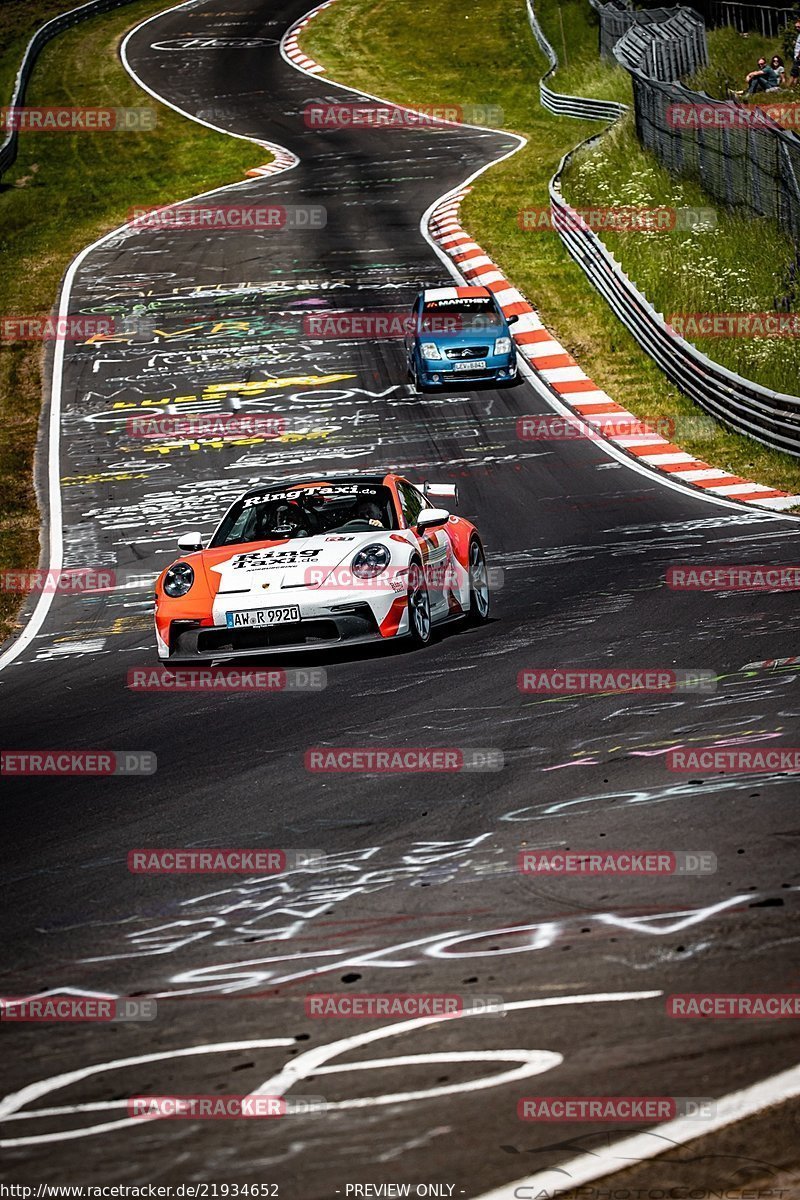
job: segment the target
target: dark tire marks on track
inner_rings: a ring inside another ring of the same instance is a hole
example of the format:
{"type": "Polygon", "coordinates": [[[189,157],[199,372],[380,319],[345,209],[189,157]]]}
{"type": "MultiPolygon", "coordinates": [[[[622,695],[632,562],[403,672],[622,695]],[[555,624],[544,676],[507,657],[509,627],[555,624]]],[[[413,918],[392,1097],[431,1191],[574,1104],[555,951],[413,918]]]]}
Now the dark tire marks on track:
{"type": "MultiPolygon", "coordinates": [[[[794,783],[787,779],[692,779],[667,773],[660,752],[678,739],[767,736],[790,745],[798,708],[792,672],[741,673],[743,664],[797,653],[793,596],[670,594],[661,582],[671,562],[797,562],[796,522],[705,501],[620,465],[595,444],[518,442],[517,416],[548,409],[532,386],[411,398],[397,342],[312,342],[301,333],[305,307],[397,311],[444,269],[419,234],[419,219],[432,200],[511,146],[507,136],[476,131],[314,134],[303,127],[304,104],[343,93],[288,67],[275,48],[183,54],[151,50],[150,43],[188,35],[278,36],[303,8],[251,0],[210,1],[160,16],[131,37],[128,59],[149,88],[230,131],[285,144],[301,161],[292,172],[219,190],[219,203],[320,204],[329,212],[324,231],[242,235],[125,231],[90,254],[76,277],[75,307],[139,320],[137,341],[75,348],[67,355],[62,428],[66,562],[156,574],[183,528],[210,530],[226,500],[258,478],[302,471],[385,467],[459,482],[463,512],[480,524],[491,563],[505,574],[488,627],[449,630],[425,653],[369,651],[324,659],[329,685],[323,694],[150,696],[125,690],[126,669],[153,659],[147,586],[91,597],[57,597],[40,636],[0,678],[3,746],[148,748],[159,755],[155,777],[98,781],[4,779],[7,993],[62,987],[160,996],[159,1020],[147,1026],[7,1028],[9,1089],[90,1064],[195,1045],[303,1035],[295,1046],[234,1051],[96,1075],[48,1098],[48,1105],[91,1103],[139,1092],[245,1092],[303,1051],[361,1031],[361,1024],[313,1022],[303,1015],[306,988],[501,993],[510,1001],[598,992],[792,990],[785,958],[795,939],[794,783]],[[197,395],[206,411],[221,411],[232,393],[246,412],[278,412],[310,435],[296,442],[150,452],[125,434],[125,419],[148,402],[197,395]],[[131,877],[124,866],[130,847],[181,844],[318,846],[337,857],[323,870],[275,882],[131,877]],[[514,872],[519,845],[713,849],[721,863],[717,876],[681,880],[526,881],[514,872]],[[521,667],[565,663],[714,668],[724,677],[715,695],[541,701],[516,692],[521,667]],[[502,773],[440,778],[309,777],[302,768],[305,748],[328,744],[497,746],[506,756],[502,773]],[[331,383],[268,386],[269,379],[345,375],[331,383]]],[[[516,1121],[516,1099],[534,1086],[553,1093],[719,1095],[783,1068],[792,1057],[787,1023],[670,1023],[658,998],[534,1010],[416,1030],[344,1059],[524,1047],[563,1054],[563,1064],[535,1081],[414,1102],[345,1108],[296,1124],[165,1122],[4,1151],[6,1179],[108,1182],[118,1179],[280,1181],[282,1196],[330,1197],[348,1181],[439,1180],[471,1195],[521,1172],[508,1147],[552,1146],[553,1132],[516,1121]]],[[[505,1065],[424,1062],[391,1069],[321,1075],[294,1090],[339,1100],[459,1084],[505,1065]]],[[[99,1119],[65,1114],[3,1124],[6,1139],[61,1131],[99,1119]]]]}

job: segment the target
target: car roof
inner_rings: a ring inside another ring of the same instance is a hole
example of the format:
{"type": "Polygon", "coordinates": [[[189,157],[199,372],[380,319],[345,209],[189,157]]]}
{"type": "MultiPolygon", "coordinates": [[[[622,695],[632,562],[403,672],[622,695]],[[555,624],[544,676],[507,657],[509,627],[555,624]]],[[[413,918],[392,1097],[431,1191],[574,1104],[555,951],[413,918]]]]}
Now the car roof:
{"type": "Polygon", "coordinates": [[[306,484],[363,484],[369,486],[378,486],[383,484],[389,474],[393,474],[388,472],[383,474],[334,474],[330,475],[309,473],[301,476],[294,476],[289,478],[268,480],[261,484],[250,488],[241,498],[258,495],[271,490],[281,490],[306,484]]]}
{"type": "Polygon", "coordinates": [[[423,297],[426,302],[433,300],[437,301],[461,298],[492,298],[492,293],[485,287],[477,285],[473,286],[459,286],[428,288],[423,290],[423,297]]]}

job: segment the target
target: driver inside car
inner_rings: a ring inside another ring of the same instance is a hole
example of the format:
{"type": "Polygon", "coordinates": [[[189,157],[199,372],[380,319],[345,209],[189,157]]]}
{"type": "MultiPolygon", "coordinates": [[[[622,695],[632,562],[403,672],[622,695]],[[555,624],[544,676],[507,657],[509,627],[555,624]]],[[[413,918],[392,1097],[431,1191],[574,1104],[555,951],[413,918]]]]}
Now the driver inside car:
{"type": "Polygon", "coordinates": [[[369,525],[378,528],[386,528],[385,518],[380,505],[373,501],[366,500],[359,503],[354,514],[354,518],[366,521],[369,525]]]}
{"type": "Polygon", "coordinates": [[[292,501],[272,507],[271,504],[260,516],[260,531],[257,537],[269,540],[299,538],[311,536],[311,522],[309,514],[305,512],[297,502],[292,501]]]}

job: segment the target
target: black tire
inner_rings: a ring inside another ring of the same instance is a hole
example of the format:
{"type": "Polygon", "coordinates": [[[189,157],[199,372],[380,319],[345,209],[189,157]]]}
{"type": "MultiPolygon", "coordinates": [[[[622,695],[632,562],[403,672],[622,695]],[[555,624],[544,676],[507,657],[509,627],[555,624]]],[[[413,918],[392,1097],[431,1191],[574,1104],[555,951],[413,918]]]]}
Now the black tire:
{"type": "Polygon", "coordinates": [[[477,537],[473,536],[470,541],[469,550],[469,581],[470,591],[469,620],[471,624],[484,624],[489,620],[490,606],[490,594],[485,555],[481,542],[477,537]]]}
{"type": "Polygon", "coordinates": [[[408,595],[409,639],[413,646],[422,648],[430,644],[433,630],[428,589],[420,561],[415,560],[410,564],[408,579],[408,595]]]}
{"type": "Polygon", "coordinates": [[[428,390],[420,379],[415,360],[412,358],[409,364],[408,372],[410,381],[414,389],[417,394],[423,394],[428,390]]]}

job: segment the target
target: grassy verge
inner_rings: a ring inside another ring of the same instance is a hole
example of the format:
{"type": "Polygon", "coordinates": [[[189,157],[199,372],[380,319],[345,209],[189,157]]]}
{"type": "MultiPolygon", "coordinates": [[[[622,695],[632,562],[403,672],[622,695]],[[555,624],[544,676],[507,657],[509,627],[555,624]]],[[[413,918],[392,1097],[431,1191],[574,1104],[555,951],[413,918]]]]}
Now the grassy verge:
{"type": "MultiPolygon", "coordinates": [[[[800,462],[716,426],[701,436],[686,419],[696,416],[696,407],[676,390],[631,338],[566,253],[556,233],[522,232],[516,216],[524,206],[548,206],[548,182],[564,153],[598,128],[597,124],[549,116],[538,104],[537,80],[545,65],[530,32],[523,0],[511,0],[499,9],[494,0],[474,0],[468,8],[459,0],[432,0],[416,9],[413,23],[408,21],[406,6],[397,0],[340,0],[315,18],[304,31],[303,48],[326,66],[332,78],[406,104],[499,104],[505,111],[505,127],[528,136],[528,147],[482,176],[462,206],[462,223],[516,284],[528,295],[547,324],[596,382],[640,417],[672,416],[678,421],[678,439],[685,448],[716,465],[778,488],[800,493],[800,462]]],[[[547,26],[556,7],[553,0],[544,4],[547,26]]]]}
{"type": "MultiPolygon", "coordinates": [[[[752,313],[773,312],[776,298],[786,298],[794,309],[800,299],[788,275],[797,252],[791,238],[771,220],[754,218],[718,207],[716,228],[665,232],[631,231],[625,232],[603,231],[603,241],[657,310],[665,314],[752,313]]],[[[575,206],[703,207],[713,203],[696,182],[674,179],[653,156],[641,151],[629,116],[603,137],[602,144],[579,151],[564,176],[564,194],[575,206]]],[[[741,336],[689,337],[690,341],[714,361],[773,390],[796,395],[800,378],[800,339],[795,337],[741,336]]]]}
{"type": "MultiPolygon", "coordinates": [[[[29,86],[26,104],[156,107],[158,126],[152,133],[22,133],[18,161],[5,176],[0,191],[0,314],[46,314],[55,302],[61,278],[70,260],[86,245],[125,220],[133,205],[158,205],[242,178],[245,170],[270,159],[264,149],[211,132],[157,104],[134,84],[118,60],[118,46],[126,31],[150,15],[169,6],[164,0],[145,0],[92,19],[57,37],[42,53],[29,86]]],[[[35,568],[39,550],[39,520],[32,482],[32,463],[42,395],[42,348],[34,343],[0,344],[0,422],[4,433],[0,446],[0,572],[35,568]]],[[[12,631],[19,596],[0,591],[0,640],[12,631]]],[[[25,11],[33,28],[53,14],[51,4],[24,4],[25,11]]],[[[10,66],[5,51],[1,61],[6,79],[17,72],[19,53],[10,66]]],[[[30,30],[19,17],[15,46],[27,42],[30,30]]]]}
{"type": "Polygon", "coordinates": [[[8,104],[12,93],[14,81],[25,49],[36,29],[47,21],[72,7],[78,6],[66,0],[38,0],[34,4],[28,0],[3,0],[2,9],[3,42],[0,57],[0,104],[8,104]]]}
{"type": "Polygon", "coordinates": [[[559,66],[547,84],[558,92],[632,104],[633,98],[629,74],[617,64],[601,59],[598,48],[599,30],[599,19],[585,0],[566,0],[561,4],[547,3],[537,0],[535,8],[540,25],[559,59],[559,66]]]}
{"type": "Polygon", "coordinates": [[[757,68],[758,59],[763,56],[768,62],[776,53],[782,57],[786,68],[787,80],[792,58],[784,50],[782,36],[771,40],[756,33],[741,34],[730,26],[708,31],[709,66],[698,72],[687,81],[689,85],[714,97],[725,98],[730,90],[741,90],[745,88],[746,75],[757,68]]]}

